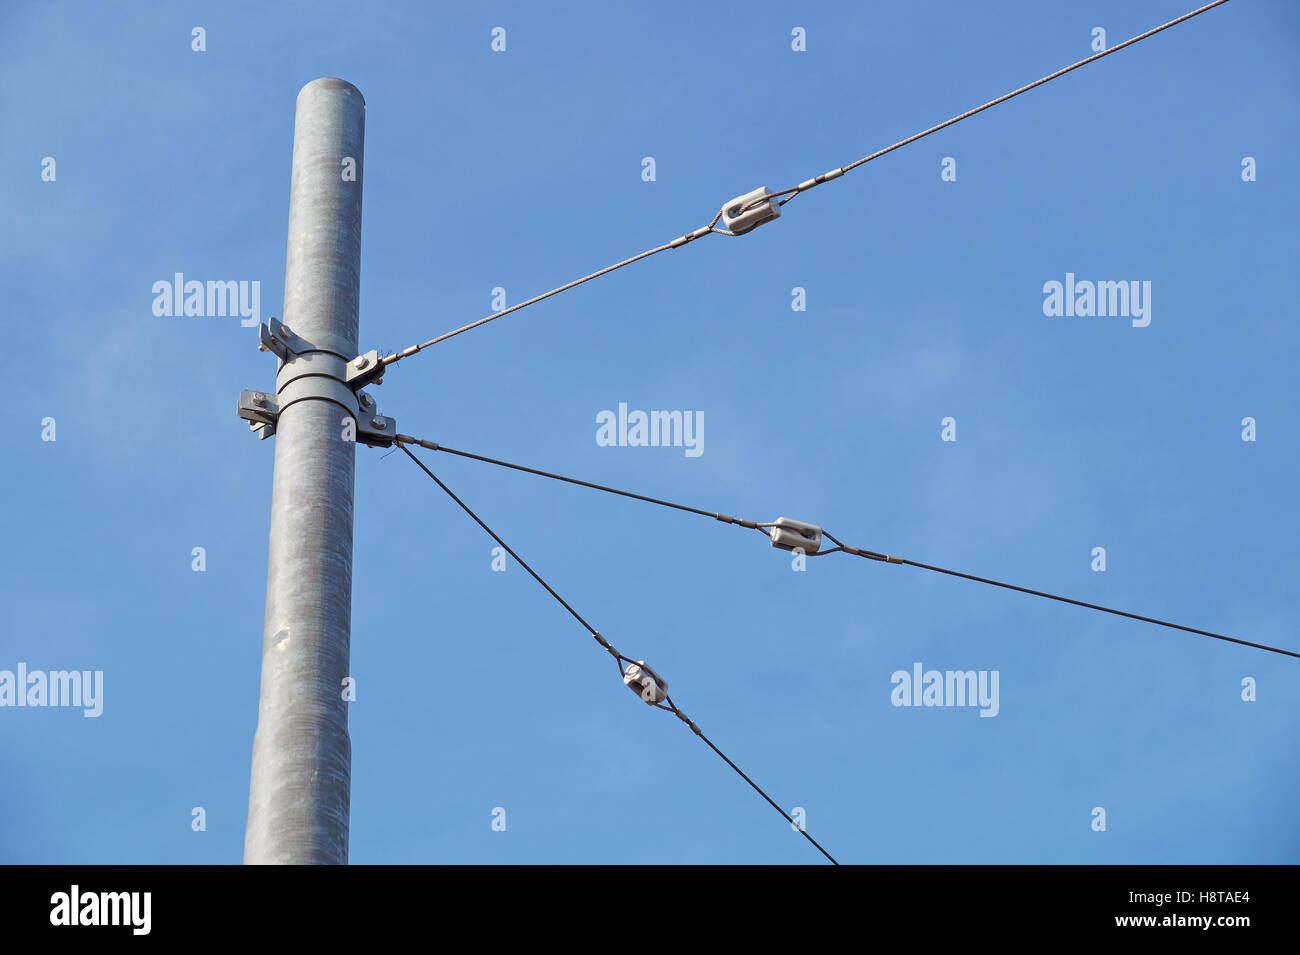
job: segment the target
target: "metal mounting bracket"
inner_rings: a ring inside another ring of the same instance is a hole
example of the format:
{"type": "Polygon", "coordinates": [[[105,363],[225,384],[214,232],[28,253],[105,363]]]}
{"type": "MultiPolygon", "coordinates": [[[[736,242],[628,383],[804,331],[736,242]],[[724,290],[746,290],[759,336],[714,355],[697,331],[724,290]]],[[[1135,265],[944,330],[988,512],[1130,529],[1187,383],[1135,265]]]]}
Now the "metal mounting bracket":
{"type": "Polygon", "coordinates": [[[358,441],[372,447],[391,447],[398,433],[396,419],[379,415],[363,415],[357,419],[358,429],[358,441]]]}
{"type": "Polygon", "coordinates": [[[382,364],[377,350],[370,350],[358,356],[346,364],[345,381],[355,390],[372,383],[381,385],[386,366],[382,364]]]}
{"type": "Polygon", "coordinates": [[[272,315],[265,325],[259,326],[259,350],[274,352],[282,361],[289,362],[296,353],[314,350],[313,345],[292,332],[289,328],[272,315]]]}
{"type": "Polygon", "coordinates": [[[248,421],[250,429],[262,439],[274,435],[279,417],[285,409],[302,400],[326,400],[341,407],[356,422],[355,441],[374,447],[391,447],[398,432],[396,420],[379,413],[375,399],[360,389],[370,383],[381,384],[384,368],[377,351],[371,350],[349,361],[332,352],[319,350],[272,317],[259,330],[259,350],[272,352],[280,359],[275,394],[247,390],[240,393],[237,414],[248,421]]]}
{"type": "MultiPolygon", "coordinates": [[[[267,323],[259,324],[259,343],[258,347],[260,351],[270,351],[277,355],[282,361],[288,361],[288,351],[286,345],[274,335],[267,323]]],[[[276,321],[272,317],[271,322],[276,321]]]]}
{"type": "Polygon", "coordinates": [[[245,390],[240,393],[237,415],[248,421],[250,430],[258,434],[259,439],[264,439],[274,434],[279,414],[279,406],[275,396],[260,392],[245,390]]]}

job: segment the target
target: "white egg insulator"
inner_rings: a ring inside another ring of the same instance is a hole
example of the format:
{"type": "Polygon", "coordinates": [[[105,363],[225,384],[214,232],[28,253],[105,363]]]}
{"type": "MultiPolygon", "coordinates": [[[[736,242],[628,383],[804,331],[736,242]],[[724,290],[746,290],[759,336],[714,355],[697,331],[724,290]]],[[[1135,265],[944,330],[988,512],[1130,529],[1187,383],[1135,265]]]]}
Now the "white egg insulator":
{"type": "Polygon", "coordinates": [[[722,219],[727,229],[737,235],[744,234],[765,223],[780,217],[780,207],[771,198],[767,198],[770,194],[766,187],[760,187],[748,193],[737,197],[724,205],[722,211],[722,219]]]}
{"type": "Polygon", "coordinates": [[[622,681],[646,703],[651,705],[661,702],[666,699],[668,686],[667,682],[642,661],[627,665],[622,681]]]}
{"type": "Polygon", "coordinates": [[[807,554],[816,554],[821,546],[823,533],[822,528],[816,525],[780,517],[773,524],[769,531],[772,546],[791,551],[798,549],[807,554]]]}

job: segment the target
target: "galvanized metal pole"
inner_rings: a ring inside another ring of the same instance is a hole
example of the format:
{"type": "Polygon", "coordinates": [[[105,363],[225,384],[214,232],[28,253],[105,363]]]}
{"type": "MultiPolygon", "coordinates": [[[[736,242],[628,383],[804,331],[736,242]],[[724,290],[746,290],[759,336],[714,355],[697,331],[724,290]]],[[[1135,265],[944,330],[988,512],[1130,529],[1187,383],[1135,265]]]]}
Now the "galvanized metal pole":
{"type": "Polygon", "coordinates": [[[355,441],[347,433],[348,409],[327,397],[347,362],[357,356],[365,102],[359,90],[341,79],[322,78],[305,85],[297,99],[293,152],[283,324],[289,330],[292,348],[277,377],[278,402],[259,712],[254,742],[244,857],[246,863],[347,863],[351,753],[342,683],[349,673],[355,441]]]}

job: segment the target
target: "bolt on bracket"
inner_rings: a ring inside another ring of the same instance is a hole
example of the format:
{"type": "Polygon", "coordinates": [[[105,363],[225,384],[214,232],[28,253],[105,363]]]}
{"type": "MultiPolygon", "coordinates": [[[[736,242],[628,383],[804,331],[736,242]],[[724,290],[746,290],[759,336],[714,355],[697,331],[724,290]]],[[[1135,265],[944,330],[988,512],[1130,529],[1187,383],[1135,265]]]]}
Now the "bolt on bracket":
{"type": "Polygon", "coordinates": [[[378,351],[373,349],[358,356],[347,363],[345,374],[345,382],[355,390],[372,383],[377,385],[381,384],[386,366],[381,363],[378,351]]]}
{"type": "Polygon", "coordinates": [[[372,447],[381,447],[386,448],[393,445],[398,432],[396,419],[380,415],[369,415],[364,413],[357,419],[358,431],[358,441],[372,447]]]}
{"type": "Polygon", "coordinates": [[[288,352],[284,342],[278,339],[271,331],[266,323],[261,323],[258,328],[259,340],[259,351],[270,351],[277,355],[282,361],[288,361],[288,352]]]}
{"type": "Polygon", "coordinates": [[[237,411],[238,415],[248,421],[250,430],[258,434],[259,439],[264,439],[274,434],[279,414],[279,405],[275,395],[254,391],[241,391],[237,411]]]}

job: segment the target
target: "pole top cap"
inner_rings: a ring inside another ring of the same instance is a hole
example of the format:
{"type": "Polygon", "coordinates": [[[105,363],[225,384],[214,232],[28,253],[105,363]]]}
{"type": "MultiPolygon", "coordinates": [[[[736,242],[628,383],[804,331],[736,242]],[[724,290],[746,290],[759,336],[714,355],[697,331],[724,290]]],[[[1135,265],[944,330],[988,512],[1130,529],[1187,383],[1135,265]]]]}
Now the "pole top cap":
{"type": "Polygon", "coordinates": [[[363,95],[357,87],[348,81],[335,77],[322,77],[311,81],[302,87],[298,95],[302,97],[310,91],[313,93],[331,91],[342,91],[360,97],[363,107],[365,104],[365,100],[363,95]]]}

